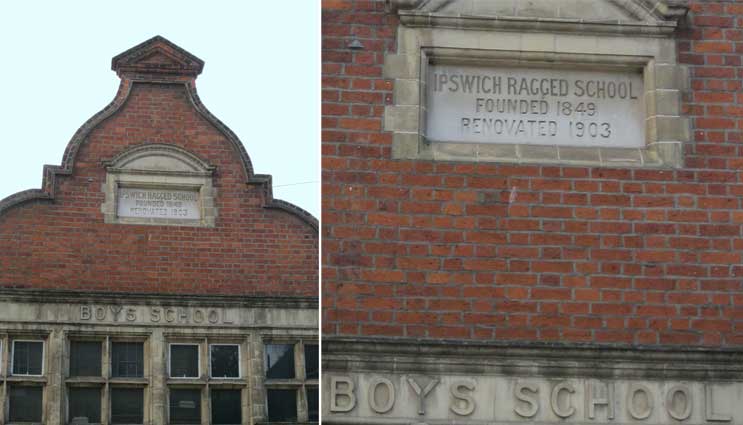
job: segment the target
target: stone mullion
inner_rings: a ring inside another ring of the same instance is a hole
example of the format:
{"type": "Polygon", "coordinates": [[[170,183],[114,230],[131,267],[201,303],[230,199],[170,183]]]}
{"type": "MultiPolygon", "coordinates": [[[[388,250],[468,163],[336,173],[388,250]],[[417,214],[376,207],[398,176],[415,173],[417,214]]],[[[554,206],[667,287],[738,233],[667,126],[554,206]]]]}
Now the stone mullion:
{"type": "Polygon", "coordinates": [[[104,379],[104,385],[102,392],[101,421],[102,425],[108,425],[110,422],[110,405],[111,407],[110,399],[111,359],[111,345],[110,336],[106,336],[103,344],[101,360],[101,372],[104,379]]]}
{"type": "Polygon", "coordinates": [[[151,339],[149,344],[150,350],[150,374],[151,378],[150,399],[150,424],[167,424],[167,394],[166,381],[167,377],[166,362],[166,344],[164,335],[162,329],[154,329],[151,335],[151,339]]]}
{"type": "Polygon", "coordinates": [[[63,392],[63,375],[64,369],[63,364],[66,340],[64,332],[60,329],[54,329],[49,335],[46,341],[46,354],[45,359],[46,363],[43,372],[47,380],[44,395],[44,410],[42,414],[43,423],[50,425],[61,425],[64,423],[63,392]]]}
{"type": "Polygon", "coordinates": [[[202,420],[201,418],[202,425],[209,425],[211,418],[211,412],[209,398],[210,398],[209,389],[210,369],[209,365],[210,359],[210,350],[208,337],[205,337],[199,345],[200,345],[199,349],[202,354],[199,359],[201,371],[202,372],[200,378],[206,384],[201,387],[201,402],[202,420]]]}
{"type": "Polygon", "coordinates": [[[260,422],[267,422],[266,389],[264,382],[265,373],[263,364],[264,358],[263,341],[258,333],[254,332],[249,335],[248,340],[248,347],[246,354],[248,361],[248,405],[243,410],[250,413],[246,417],[251,425],[260,422]]]}
{"type": "Polygon", "coordinates": [[[111,394],[110,388],[110,384],[107,379],[102,389],[102,396],[101,403],[102,401],[101,412],[101,425],[109,425],[110,421],[110,392],[111,394]]]}
{"type": "Polygon", "coordinates": [[[299,422],[308,422],[308,411],[306,390],[304,384],[306,380],[306,374],[304,356],[304,341],[300,340],[295,346],[295,379],[301,382],[297,389],[298,394],[297,413],[297,418],[299,422]]]}

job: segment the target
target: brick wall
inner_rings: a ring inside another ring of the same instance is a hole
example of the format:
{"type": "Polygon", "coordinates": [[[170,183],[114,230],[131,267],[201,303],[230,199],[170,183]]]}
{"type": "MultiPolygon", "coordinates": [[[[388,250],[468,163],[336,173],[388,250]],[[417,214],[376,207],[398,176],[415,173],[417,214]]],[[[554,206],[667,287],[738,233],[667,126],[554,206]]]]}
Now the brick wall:
{"type": "Polygon", "coordinates": [[[195,109],[183,84],[131,83],[126,77],[114,103],[123,105],[109,118],[92,128],[76,150],[68,148],[68,155],[74,156],[71,174],[47,179],[46,193],[54,193],[53,201],[37,197],[0,210],[0,287],[42,288],[101,291],[317,296],[318,235],[315,229],[299,216],[281,209],[265,208],[268,202],[265,185],[247,184],[254,176],[248,176],[238,151],[220,130],[195,109]],[[217,168],[213,183],[216,190],[217,224],[215,228],[105,224],[100,208],[105,198],[101,187],[107,178],[103,162],[131,147],[145,143],[177,144],[217,168]],[[130,94],[124,98],[130,83],[130,94]]]}
{"type": "Polygon", "coordinates": [[[694,141],[686,147],[685,168],[675,170],[627,169],[391,160],[391,133],[381,131],[384,105],[392,103],[392,82],[381,79],[384,53],[395,51],[395,17],[384,13],[382,2],[352,1],[324,1],[323,5],[323,323],[325,335],[400,336],[422,338],[582,342],[617,344],[743,346],[743,204],[743,132],[743,96],[739,93],[743,47],[743,4],[731,1],[692,1],[690,27],[678,34],[680,61],[691,66],[692,89],[685,101],[685,113],[692,117],[694,141]],[[355,37],[363,43],[364,50],[348,50],[347,45],[355,37]]]}

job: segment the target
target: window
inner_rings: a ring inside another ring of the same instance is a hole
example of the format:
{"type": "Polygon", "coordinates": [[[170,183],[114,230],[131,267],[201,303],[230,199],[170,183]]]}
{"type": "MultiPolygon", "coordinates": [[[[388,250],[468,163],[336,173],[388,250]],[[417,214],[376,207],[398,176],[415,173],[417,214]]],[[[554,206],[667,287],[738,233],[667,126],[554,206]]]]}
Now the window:
{"type": "Polygon", "coordinates": [[[199,424],[208,422],[219,425],[242,424],[244,399],[248,395],[244,389],[247,385],[247,380],[243,377],[242,354],[247,351],[242,339],[233,338],[214,340],[206,337],[199,341],[180,339],[169,344],[169,377],[168,383],[170,424],[199,424]]]}
{"type": "Polygon", "coordinates": [[[201,424],[201,389],[170,389],[170,424],[201,424]]]}
{"type": "Polygon", "coordinates": [[[69,345],[69,376],[66,380],[66,391],[67,409],[65,419],[67,423],[77,423],[143,424],[147,422],[149,415],[145,415],[144,402],[149,380],[146,373],[145,352],[145,342],[141,340],[122,340],[105,337],[94,340],[84,337],[76,340],[74,336],[69,345]],[[107,385],[109,390],[103,391],[107,385]]]}
{"type": "Polygon", "coordinates": [[[238,378],[241,376],[240,371],[240,354],[239,345],[213,344],[210,347],[210,376],[213,378],[238,378]]]}
{"type": "Polygon", "coordinates": [[[0,418],[0,423],[24,422],[29,423],[41,423],[43,419],[43,403],[46,383],[44,358],[46,341],[36,336],[15,338],[0,334],[0,402],[4,407],[4,414],[0,418]],[[13,377],[3,382],[2,379],[8,375],[13,377]]]}
{"type": "Polygon", "coordinates": [[[14,384],[10,386],[9,395],[9,422],[25,422],[40,423],[42,420],[42,412],[43,386],[27,386],[14,384]]]}
{"type": "Polygon", "coordinates": [[[305,363],[306,379],[319,379],[319,364],[318,349],[318,345],[305,344],[304,348],[305,354],[305,363]]]}
{"type": "Polygon", "coordinates": [[[68,397],[69,418],[70,422],[97,423],[101,423],[101,387],[83,387],[79,388],[69,388],[68,397]]]}
{"type": "Polygon", "coordinates": [[[307,398],[309,421],[312,422],[319,422],[319,393],[317,387],[309,387],[307,390],[307,398]]]}
{"type": "Polygon", "coordinates": [[[319,418],[318,411],[318,382],[319,372],[318,347],[316,343],[300,341],[296,343],[271,342],[264,346],[266,354],[264,358],[267,414],[269,422],[318,422],[319,418]]]}
{"type": "Polygon", "coordinates": [[[211,423],[214,425],[227,425],[242,424],[241,390],[221,389],[213,389],[211,392],[211,423]]]}
{"type": "Polygon", "coordinates": [[[112,342],[112,359],[111,372],[113,377],[130,378],[143,377],[143,369],[144,365],[143,356],[143,344],[140,342],[112,342]]]}
{"type": "Polygon", "coordinates": [[[70,376],[101,376],[101,349],[102,345],[100,341],[72,341],[70,345],[70,376]]]}
{"type": "Polygon", "coordinates": [[[269,422],[295,422],[298,420],[297,413],[297,390],[275,389],[270,389],[267,391],[268,401],[269,422]]]}
{"type": "Polygon", "coordinates": [[[43,372],[43,349],[44,345],[43,341],[33,341],[17,340],[13,342],[12,365],[12,374],[15,375],[41,376],[43,372]]]}
{"type": "Polygon", "coordinates": [[[295,379],[294,344],[271,344],[266,346],[266,376],[270,379],[295,379]]]}
{"type": "Polygon", "coordinates": [[[144,392],[142,388],[111,388],[111,424],[142,424],[143,420],[144,392]]]}
{"type": "Polygon", "coordinates": [[[170,377],[177,378],[199,378],[199,345],[195,344],[170,344],[170,377]]]}

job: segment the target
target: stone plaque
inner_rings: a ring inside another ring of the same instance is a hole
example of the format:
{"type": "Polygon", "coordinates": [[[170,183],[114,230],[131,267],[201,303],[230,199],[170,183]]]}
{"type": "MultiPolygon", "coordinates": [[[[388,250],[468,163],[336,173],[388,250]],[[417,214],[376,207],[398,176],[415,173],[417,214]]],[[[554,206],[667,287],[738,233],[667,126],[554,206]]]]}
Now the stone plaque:
{"type": "Polygon", "coordinates": [[[118,189],[117,198],[117,216],[122,217],[153,218],[196,220],[201,218],[199,199],[199,192],[195,190],[178,190],[122,187],[118,189]]]}
{"type": "Polygon", "coordinates": [[[440,65],[432,65],[428,68],[426,134],[429,141],[485,143],[637,148],[645,145],[645,114],[643,80],[640,71],[618,70],[580,70],[440,65]]]}

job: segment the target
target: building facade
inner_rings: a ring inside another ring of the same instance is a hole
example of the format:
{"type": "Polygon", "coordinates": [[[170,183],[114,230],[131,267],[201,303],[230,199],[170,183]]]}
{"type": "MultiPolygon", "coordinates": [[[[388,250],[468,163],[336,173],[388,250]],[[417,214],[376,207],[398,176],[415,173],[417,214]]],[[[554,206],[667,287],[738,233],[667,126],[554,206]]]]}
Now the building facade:
{"type": "Polygon", "coordinates": [[[318,421],[318,245],[317,220],[302,209],[272,197],[271,176],[256,174],[240,140],[203,106],[194,84],[205,63],[159,35],[113,58],[112,68],[122,80],[114,100],[80,127],[67,146],[61,165],[44,168],[42,188],[18,193],[0,202],[0,424],[25,423],[62,424],[241,424],[318,421]]]}
{"type": "Polygon", "coordinates": [[[741,297],[743,240],[740,110],[742,7],[735,1],[618,0],[356,1],[323,1],[323,421],[328,423],[401,424],[415,423],[582,424],[597,423],[694,424],[743,422],[741,297]]]}

